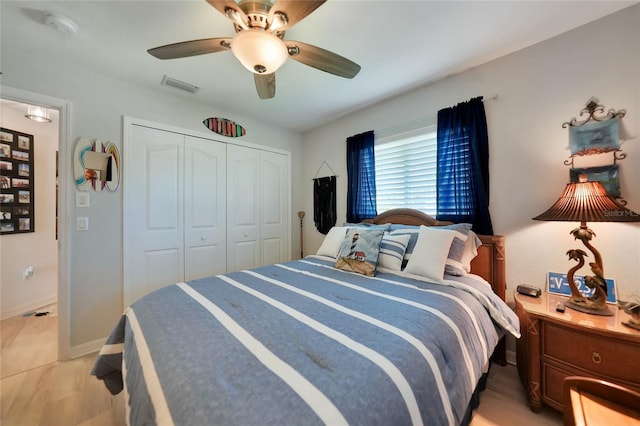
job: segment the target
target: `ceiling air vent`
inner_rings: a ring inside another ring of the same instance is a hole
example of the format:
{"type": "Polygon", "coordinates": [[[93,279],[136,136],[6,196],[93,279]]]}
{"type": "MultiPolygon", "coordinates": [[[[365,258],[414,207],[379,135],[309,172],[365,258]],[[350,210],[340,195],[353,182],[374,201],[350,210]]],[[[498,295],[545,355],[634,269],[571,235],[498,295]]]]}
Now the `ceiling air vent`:
{"type": "Polygon", "coordinates": [[[161,84],[169,86],[185,91],[192,93],[196,93],[200,88],[196,86],[189,83],[185,82],[169,77],[165,75],[162,80],[161,84]]]}

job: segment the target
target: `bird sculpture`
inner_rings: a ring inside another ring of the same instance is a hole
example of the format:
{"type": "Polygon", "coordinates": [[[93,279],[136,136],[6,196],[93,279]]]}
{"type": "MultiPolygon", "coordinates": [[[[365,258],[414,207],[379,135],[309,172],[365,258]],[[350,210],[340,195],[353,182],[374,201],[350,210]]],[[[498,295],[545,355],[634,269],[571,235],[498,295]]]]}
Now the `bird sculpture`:
{"type": "Polygon", "coordinates": [[[571,296],[566,304],[568,306],[579,311],[599,315],[604,315],[609,316],[614,314],[607,307],[607,287],[606,280],[604,276],[602,258],[599,252],[590,242],[596,234],[584,225],[569,232],[576,240],[581,240],[584,245],[594,255],[594,262],[589,263],[593,275],[588,275],[584,277],[586,287],[593,289],[593,294],[589,297],[584,296],[575,284],[574,277],[575,272],[585,265],[584,257],[589,255],[583,250],[579,249],[574,249],[567,251],[568,259],[578,261],[577,265],[570,268],[567,274],[568,283],[571,290],[571,296]]]}
{"type": "Polygon", "coordinates": [[[602,274],[601,268],[596,263],[592,262],[590,264],[591,269],[594,274],[593,276],[588,275],[584,277],[586,286],[594,290],[593,294],[588,299],[588,306],[592,308],[601,309],[606,308],[607,292],[607,286],[606,281],[602,274]]]}
{"type": "Polygon", "coordinates": [[[571,268],[569,270],[567,274],[568,283],[571,290],[571,295],[572,299],[582,299],[583,297],[579,290],[575,284],[574,277],[575,272],[582,268],[585,263],[584,257],[589,255],[583,250],[579,249],[572,249],[567,251],[566,255],[567,254],[570,260],[575,260],[579,263],[571,268]]]}

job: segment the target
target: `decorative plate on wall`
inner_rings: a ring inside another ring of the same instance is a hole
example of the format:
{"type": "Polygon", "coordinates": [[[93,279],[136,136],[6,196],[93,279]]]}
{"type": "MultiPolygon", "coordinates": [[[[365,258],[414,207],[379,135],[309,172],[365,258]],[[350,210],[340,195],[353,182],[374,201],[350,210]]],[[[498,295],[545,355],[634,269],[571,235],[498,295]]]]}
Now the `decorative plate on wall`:
{"type": "Polygon", "coordinates": [[[215,133],[225,136],[230,137],[240,137],[245,135],[246,131],[244,127],[232,121],[225,118],[211,117],[203,121],[204,126],[215,133]]]}
{"type": "Polygon", "coordinates": [[[98,139],[93,139],[92,142],[84,138],[79,138],[76,144],[73,156],[74,166],[74,175],[77,188],[81,191],[88,191],[92,188],[98,192],[106,189],[111,192],[115,192],[118,188],[120,179],[119,172],[120,158],[120,154],[116,145],[110,142],[104,143],[98,139]],[[106,166],[107,172],[105,176],[101,178],[93,178],[87,174],[92,167],[87,168],[87,158],[92,152],[100,153],[104,156],[109,156],[108,166],[106,166]]]}

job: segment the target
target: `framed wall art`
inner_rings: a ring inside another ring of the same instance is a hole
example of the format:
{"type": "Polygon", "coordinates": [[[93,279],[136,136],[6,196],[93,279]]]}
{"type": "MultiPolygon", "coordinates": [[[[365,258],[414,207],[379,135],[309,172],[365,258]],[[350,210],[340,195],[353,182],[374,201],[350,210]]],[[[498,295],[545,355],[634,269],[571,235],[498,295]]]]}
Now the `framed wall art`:
{"type": "Polygon", "coordinates": [[[602,121],[595,121],[578,126],[573,126],[569,128],[570,147],[571,155],[587,155],[598,154],[620,150],[619,125],[619,118],[614,118],[602,121]]]}
{"type": "Polygon", "coordinates": [[[587,181],[592,182],[599,181],[603,186],[609,195],[615,198],[621,198],[619,165],[615,164],[585,168],[574,168],[570,169],[570,182],[574,183],[579,181],[579,176],[582,174],[586,175],[587,181]]]}
{"type": "Polygon", "coordinates": [[[33,135],[0,127],[0,235],[35,232],[34,217],[34,169],[33,165],[34,139],[33,135]]]}

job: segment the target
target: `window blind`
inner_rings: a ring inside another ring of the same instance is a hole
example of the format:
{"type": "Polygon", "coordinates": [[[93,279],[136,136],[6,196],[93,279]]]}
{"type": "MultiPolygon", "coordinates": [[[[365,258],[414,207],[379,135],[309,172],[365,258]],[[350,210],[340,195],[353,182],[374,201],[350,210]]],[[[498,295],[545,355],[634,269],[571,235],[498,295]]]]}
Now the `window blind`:
{"type": "Polygon", "coordinates": [[[434,216],[437,211],[437,137],[436,126],[435,122],[411,130],[399,129],[381,136],[376,135],[375,150],[375,160],[377,200],[378,213],[394,208],[413,208],[434,216]]]}

